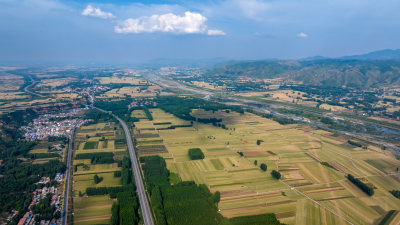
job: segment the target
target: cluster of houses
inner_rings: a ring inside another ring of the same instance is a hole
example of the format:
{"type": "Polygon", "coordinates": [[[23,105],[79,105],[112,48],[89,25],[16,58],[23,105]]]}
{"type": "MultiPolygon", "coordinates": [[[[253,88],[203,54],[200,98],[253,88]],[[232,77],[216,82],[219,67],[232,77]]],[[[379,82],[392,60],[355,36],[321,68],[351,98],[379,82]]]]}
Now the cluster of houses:
{"type": "MultiPolygon", "coordinates": [[[[21,219],[19,220],[18,225],[33,225],[38,223],[41,225],[57,225],[62,223],[60,218],[56,219],[54,218],[48,221],[43,220],[41,221],[35,221],[35,216],[36,216],[32,210],[35,205],[39,204],[40,200],[41,200],[47,197],[49,193],[51,194],[50,205],[55,207],[54,213],[62,211],[62,204],[61,199],[62,193],[59,188],[62,184],[63,180],[63,174],[57,173],[54,179],[57,183],[57,186],[45,186],[39,189],[34,190],[32,194],[32,200],[28,207],[27,211],[21,219]]],[[[41,184],[45,185],[51,182],[50,177],[41,177],[40,181],[36,184],[41,184]]]]}
{"type": "Polygon", "coordinates": [[[20,127],[25,132],[24,136],[26,140],[41,140],[45,139],[50,136],[60,137],[64,136],[68,136],[74,126],[75,125],[79,126],[83,125],[86,121],[79,119],[68,119],[61,121],[50,121],[44,118],[39,117],[32,122],[27,126],[20,127]]]}
{"type": "Polygon", "coordinates": [[[80,126],[84,124],[88,120],[76,119],[78,118],[70,119],[62,119],[73,116],[83,110],[83,108],[78,108],[76,109],[71,109],[66,112],[62,112],[57,114],[47,114],[41,115],[37,118],[32,121],[28,126],[22,126],[20,129],[24,132],[24,136],[26,140],[41,140],[45,139],[50,136],[60,137],[69,135],[69,134],[74,126],[80,126]]]}

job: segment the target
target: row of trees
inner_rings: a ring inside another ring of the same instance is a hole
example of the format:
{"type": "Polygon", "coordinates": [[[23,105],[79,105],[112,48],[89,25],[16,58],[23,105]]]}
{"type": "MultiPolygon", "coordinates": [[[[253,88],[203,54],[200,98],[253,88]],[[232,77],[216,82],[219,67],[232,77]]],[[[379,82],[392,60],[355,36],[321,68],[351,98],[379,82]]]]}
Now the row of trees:
{"type": "Polygon", "coordinates": [[[113,203],[111,211],[112,213],[111,220],[111,224],[114,225],[131,225],[138,224],[139,220],[139,217],[138,212],[139,206],[138,199],[136,193],[132,190],[125,190],[127,191],[119,192],[117,195],[117,202],[113,203]]]}
{"type": "Polygon", "coordinates": [[[36,159],[51,158],[59,157],[59,154],[55,153],[36,153],[34,154],[28,154],[28,157],[32,159],[36,159]]]}
{"type": "Polygon", "coordinates": [[[149,109],[147,109],[149,108],[145,106],[144,105],[143,110],[145,113],[147,118],[151,121],[153,120],[152,114],[151,113],[149,109]]]}
{"type": "Polygon", "coordinates": [[[111,221],[111,225],[131,225],[138,224],[139,220],[138,212],[139,204],[136,192],[136,187],[132,178],[131,163],[130,159],[125,156],[119,164],[122,168],[120,173],[114,173],[114,176],[121,178],[122,187],[112,188],[107,188],[107,192],[109,193],[111,197],[117,198],[117,202],[113,203],[111,211],[112,212],[111,221]]]}
{"type": "Polygon", "coordinates": [[[348,144],[358,147],[362,147],[363,145],[360,143],[350,140],[348,140],[348,144]]]}
{"type": "Polygon", "coordinates": [[[89,159],[91,160],[91,164],[105,164],[114,163],[114,159],[113,158],[114,156],[112,152],[100,152],[96,153],[85,153],[77,154],[75,158],[78,159],[89,159]]]}
{"type": "Polygon", "coordinates": [[[134,184],[128,186],[106,187],[90,187],[86,188],[86,195],[90,196],[103,195],[110,195],[111,198],[116,198],[117,193],[122,192],[128,190],[135,190],[136,188],[134,184]]]}
{"type": "Polygon", "coordinates": [[[350,181],[363,191],[365,193],[369,196],[371,196],[375,193],[374,192],[373,188],[372,188],[364,183],[360,180],[354,177],[353,175],[349,174],[348,173],[347,177],[349,181],[350,181]]]}

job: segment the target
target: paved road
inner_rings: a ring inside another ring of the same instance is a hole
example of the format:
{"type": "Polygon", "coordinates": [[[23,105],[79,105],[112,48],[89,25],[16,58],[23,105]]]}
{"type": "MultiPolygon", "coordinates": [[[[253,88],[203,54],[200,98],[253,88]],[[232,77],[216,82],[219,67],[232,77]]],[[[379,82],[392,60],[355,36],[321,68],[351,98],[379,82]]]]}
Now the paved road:
{"type": "Polygon", "coordinates": [[[74,134],[76,127],[75,125],[72,130],[70,135],[68,149],[67,158],[67,162],[65,180],[65,188],[64,195],[65,193],[64,199],[62,217],[62,225],[66,225],[67,221],[68,205],[69,186],[70,176],[71,161],[72,157],[73,145],[74,134]]]}
{"type": "Polygon", "coordinates": [[[31,84],[26,86],[24,89],[24,91],[30,94],[39,96],[40,97],[44,97],[43,95],[30,91],[29,88],[37,83],[38,81],[33,80],[32,76],[31,78],[30,76],[31,82],[31,84]]]}
{"type": "Polygon", "coordinates": [[[135,181],[136,185],[143,218],[144,222],[144,225],[154,225],[152,215],[148,201],[142,178],[141,175],[138,163],[133,144],[131,135],[128,127],[125,122],[115,115],[99,108],[92,106],[94,108],[98,110],[103,112],[108,113],[117,119],[121,124],[124,130],[127,142],[129,153],[131,159],[132,167],[134,173],[135,181]]]}

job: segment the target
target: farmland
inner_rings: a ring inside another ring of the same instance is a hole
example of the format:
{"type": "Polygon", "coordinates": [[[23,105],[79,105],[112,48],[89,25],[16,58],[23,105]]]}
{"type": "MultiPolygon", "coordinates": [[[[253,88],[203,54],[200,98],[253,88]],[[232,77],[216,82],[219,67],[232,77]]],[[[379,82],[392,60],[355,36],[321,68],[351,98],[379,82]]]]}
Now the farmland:
{"type": "Polygon", "coordinates": [[[194,181],[198,184],[206,184],[213,194],[218,190],[221,194],[221,200],[218,206],[221,214],[227,218],[268,213],[274,213],[281,222],[289,224],[366,224],[379,223],[390,210],[395,210],[395,215],[390,217],[391,224],[399,223],[400,200],[392,196],[389,191],[400,184],[400,179],[397,170],[400,165],[399,161],[395,160],[390,152],[371,145],[366,149],[349,145],[346,138],[334,135],[329,132],[298,124],[282,125],[274,121],[249,113],[240,114],[232,111],[205,111],[197,108],[190,114],[196,118],[213,118],[222,119],[225,129],[214,125],[195,122],[191,127],[189,123],[159,109],[150,109],[153,120],[148,120],[140,110],[131,112],[141,120],[135,123],[134,134],[140,156],[159,155],[165,158],[169,170],[178,176],[181,181],[194,181]],[[360,178],[362,182],[374,188],[375,194],[370,198],[344,177],[349,173],[360,178]],[[206,157],[201,160],[190,160],[188,153],[189,148],[200,148],[206,157]],[[269,173],[273,170],[277,170],[283,175],[281,180],[274,179],[269,173]],[[258,167],[263,163],[267,165],[267,172],[263,171],[258,167]],[[184,127],[169,128],[173,125],[187,125],[184,127]]]}
{"type": "Polygon", "coordinates": [[[108,195],[102,195],[88,196],[86,193],[87,188],[114,187],[122,187],[121,175],[115,176],[116,172],[121,172],[121,167],[118,162],[125,156],[127,156],[126,150],[126,146],[122,140],[124,140],[123,132],[117,124],[110,122],[105,122],[83,126],[77,130],[75,140],[73,165],[74,169],[73,175],[74,220],[74,224],[109,224],[111,215],[111,206],[115,201],[108,195]],[[100,180],[95,179],[96,174],[100,180]],[[112,158],[107,158],[110,154],[112,158]],[[119,143],[117,146],[115,142],[119,143]]]}

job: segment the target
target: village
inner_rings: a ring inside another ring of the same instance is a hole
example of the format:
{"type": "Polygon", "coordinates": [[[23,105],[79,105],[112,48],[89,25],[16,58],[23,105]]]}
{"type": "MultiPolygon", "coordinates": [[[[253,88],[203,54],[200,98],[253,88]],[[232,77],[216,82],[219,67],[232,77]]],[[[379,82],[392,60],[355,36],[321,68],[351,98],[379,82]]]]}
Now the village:
{"type": "MultiPolygon", "coordinates": [[[[62,173],[57,173],[53,180],[49,177],[41,177],[40,181],[36,183],[40,188],[35,189],[32,193],[32,198],[31,202],[27,208],[26,212],[23,217],[19,220],[18,225],[31,225],[35,224],[46,225],[61,224],[62,197],[62,193],[64,181],[64,177],[62,173]]],[[[11,217],[15,215],[18,212],[14,212],[14,215],[11,215],[11,217]]]]}
{"type": "Polygon", "coordinates": [[[60,137],[64,137],[69,135],[74,126],[79,127],[89,121],[76,118],[62,119],[65,118],[72,117],[83,110],[83,108],[79,108],[77,109],[72,109],[67,112],[63,112],[58,114],[47,114],[41,115],[37,118],[32,121],[28,126],[23,126],[19,129],[24,132],[24,136],[26,140],[30,141],[37,140],[42,140],[48,138],[49,136],[60,137]]]}

